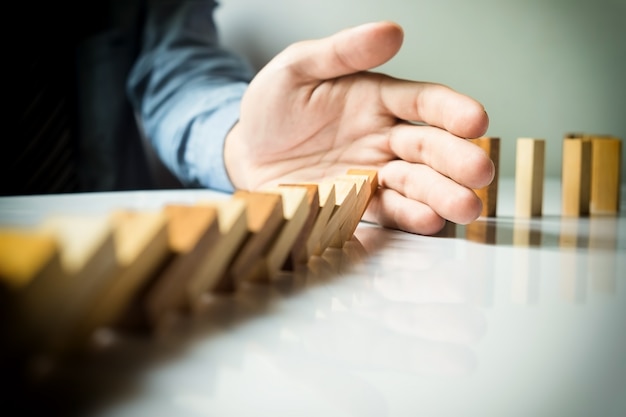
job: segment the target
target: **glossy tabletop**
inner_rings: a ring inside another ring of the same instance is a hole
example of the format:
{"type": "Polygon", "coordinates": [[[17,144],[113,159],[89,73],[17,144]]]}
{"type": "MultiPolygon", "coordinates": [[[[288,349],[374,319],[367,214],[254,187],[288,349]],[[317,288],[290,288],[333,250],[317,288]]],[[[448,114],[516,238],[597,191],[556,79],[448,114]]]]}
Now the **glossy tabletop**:
{"type": "MultiPolygon", "coordinates": [[[[560,183],[548,179],[545,188],[544,217],[518,220],[513,215],[514,182],[501,178],[497,219],[480,219],[470,226],[449,225],[438,237],[418,236],[363,223],[342,250],[332,249],[310,260],[308,266],[269,285],[248,285],[230,296],[208,298],[205,311],[193,317],[182,317],[161,335],[103,333],[106,347],[68,362],[43,384],[41,403],[52,400],[62,412],[93,416],[477,416],[626,416],[626,228],[625,203],[619,216],[560,217],[560,183]]],[[[154,208],[170,202],[191,202],[204,198],[228,198],[208,191],[159,191],[0,198],[0,223],[30,225],[50,213],[104,212],[121,207],[154,208]]]]}

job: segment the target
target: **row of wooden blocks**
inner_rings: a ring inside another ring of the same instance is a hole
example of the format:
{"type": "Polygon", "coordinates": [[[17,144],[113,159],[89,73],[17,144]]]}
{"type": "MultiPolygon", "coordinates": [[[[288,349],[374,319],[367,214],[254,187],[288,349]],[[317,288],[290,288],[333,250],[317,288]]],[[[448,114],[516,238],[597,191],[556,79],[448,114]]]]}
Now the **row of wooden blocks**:
{"type": "MultiPolygon", "coordinates": [[[[569,134],[564,137],[562,150],[561,201],[561,215],[566,216],[585,216],[591,214],[616,214],[620,211],[621,139],[610,136],[579,134],[569,134]]],[[[518,138],[516,145],[515,188],[515,217],[533,217],[542,216],[545,173],[545,140],[534,138],[518,138]]],[[[494,137],[483,137],[471,140],[482,148],[494,162],[496,169],[495,180],[488,186],[479,190],[475,190],[483,202],[482,217],[497,217],[497,210],[500,138],[494,137]]]]}
{"type": "Polygon", "coordinates": [[[243,281],[270,281],[280,276],[282,271],[293,270],[330,247],[341,248],[352,236],[378,185],[377,171],[353,169],[333,180],[313,184],[286,184],[256,192],[238,191],[226,199],[186,205],[168,205],[157,211],[118,210],[105,216],[51,216],[32,229],[0,228],[0,276],[3,313],[5,329],[0,329],[16,346],[43,352],[62,353],[84,345],[97,329],[115,326],[133,305],[148,328],[158,327],[169,313],[191,311],[202,308],[202,300],[206,293],[235,290],[243,281]]]}

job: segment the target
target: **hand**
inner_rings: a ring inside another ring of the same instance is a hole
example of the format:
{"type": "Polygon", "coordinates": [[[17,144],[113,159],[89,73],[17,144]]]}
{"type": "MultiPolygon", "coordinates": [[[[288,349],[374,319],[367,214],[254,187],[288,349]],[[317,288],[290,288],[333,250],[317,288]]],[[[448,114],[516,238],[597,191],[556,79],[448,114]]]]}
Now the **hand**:
{"type": "Polygon", "coordinates": [[[446,219],[462,225],[478,218],[482,205],[472,189],[483,187],[492,181],[495,172],[493,163],[479,147],[464,139],[484,135],[488,126],[488,117],[482,105],[474,100],[439,84],[401,80],[367,70],[385,63],[397,53],[403,41],[403,30],[392,22],[368,24],[345,30],[327,38],[295,43],[276,56],[252,81],[242,100],[240,119],[225,141],[225,161],[227,170],[235,187],[252,190],[282,182],[316,182],[343,174],[350,168],[358,167],[378,169],[380,187],[369,206],[363,219],[418,234],[431,234],[441,230],[446,219]]]}

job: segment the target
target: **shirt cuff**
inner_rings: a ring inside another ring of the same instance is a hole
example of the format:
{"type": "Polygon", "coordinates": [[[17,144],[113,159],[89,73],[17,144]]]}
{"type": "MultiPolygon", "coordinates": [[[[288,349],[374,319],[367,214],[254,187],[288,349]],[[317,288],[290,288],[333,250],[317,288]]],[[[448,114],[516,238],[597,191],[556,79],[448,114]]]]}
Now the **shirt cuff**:
{"type": "Polygon", "coordinates": [[[192,125],[184,157],[190,178],[195,178],[199,185],[207,188],[225,192],[234,192],[234,187],[227,173],[224,161],[224,145],[226,137],[232,128],[239,121],[241,97],[234,97],[208,114],[197,117],[192,125]]]}

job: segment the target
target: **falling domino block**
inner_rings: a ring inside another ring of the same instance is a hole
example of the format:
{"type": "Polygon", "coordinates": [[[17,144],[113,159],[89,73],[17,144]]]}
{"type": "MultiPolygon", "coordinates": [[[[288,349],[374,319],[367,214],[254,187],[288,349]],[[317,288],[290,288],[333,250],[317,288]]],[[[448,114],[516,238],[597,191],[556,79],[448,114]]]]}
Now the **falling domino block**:
{"type": "Polygon", "coordinates": [[[15,229],[0,230],[0,283],[4,284],[10,291],[17,292],[41,275],[45,276],[42,280],[48,280],[52,277],[58,276],[61,270],[59,248],[56,240],[52,235],[30,230],[15,229]]]}
{"type": "Polygon", "coordinates": [[[118,270],[114,278],[109,281],[101,291],[97,299],[83,318],[76,331],[76,343],[80,344],[87,340],[95,329],[114,325],[137,295],[157,270],[170,260],[172,255],[168,241],[167,217],[163,211],[149,212],[127,211],[115,211],[111,216],[114,230],[115,251],[118,270]]]}
{"type": "Polygon", "coordinates": [[[230,283],[219,282],[225,277],[225,273],[230,261],[241,248],[248,234],[247,221],[247,206],[245,200],[233,198],[228,200],[213,202],[199,202],[217,209],[220,238],[218,242],[202,264],[193,274],[187,287],[188,305],[193,311],[197,311],[201,308],[202,295],[215,289],[230,286],[230,283]]]}
{"type": "Polygon", "coordinates": [[[368,182],[370,178],[366,175],[346,175],[335,177],[335,181],[343,181],[354,182],[356,189],[355,188],[356,197],[353,205],[353,209],[349,212],[344,221],[340,224],[339,229],[335,234],[329,245],[331,247],[338,248],[342,248],[345,242],[347,242],[352,236],[362,216],[361,212],[364,212],[371,192],[368,182]]]}
{"type": "Polygon", "coordinates": [[[591,187],[590,210],[592,214],[615,214],[619,212],[620,206],[620,180],[621,158],[621,142],[620,138],[596,136],[591,138],[592,147],[591,180],[591,187]]]}
{"type": "Polygon", "coordinates": [[[319,207],[317,216],[306,243],[307,258],[321,254],[323,250],[321,247],[321,239],[334,209],[336,200],[335,185],[330,182],[323,182],[318,185],[319,201],[319,207]]]}
{"type": "Polygon", "coordinates": [[[154,279],[153,284],[148,288],[144,298],[145,313],[149,324],[155,328],[159,327],[169,313],[178,312],[186,305],[187,297],[187,285],[193,273],[219,240],[219,228],[217,218],[217,210],[211,207],[196,205],[168,205],[164,209],[168,222],[168,237],[170,250],[174,253],[174,257],[154,279]]]}
{"type": "Polygon", "coordinates": [[[338,180],[333,182],[335,189],[335,206],[328,222],[320,239],[320,244],[319,248],[321,252],[315,255],[321,254],[325,249],[329,247],[339,230],[341,225],[348,219],[355,208],[357,198],[355,181],[350,180],[338,180]]]}
{"type": "Polygon", "coordinates": [[[283,209],[283,203],[281,195],[277,193],[272,193],[241,191],[237,191],[232,198],[243,200],[250,209],[247,212],[247,226],[249,235],[240,251],[232,261],[227,270],[226,275],[222,280],[226,285],[219,290],[233,290],[238,283],[251,274],[253,269],[257,267],[260,258],[266,248],[267,243],[273,240],[284,224],[283,209]]]}
{"type": "Polygon", "coordinates": [[[372,181],[377,181],[377,175],[369,173],[357,174],[350,174],[350,173],[338,178],[353,178],[357,184],[357,201],[355,205],[355,210],[353,214],[341,227],[341,238],[342,242],[346,242],[350,240],[363,216],[371,199],[372,199],[374,187],[372,185],[372,181]]]}
{"type": "Polygon", "coordinates": [[[293,244],[296,240],[306,221],[310,210],[306,188],[297,187],[280,186],[263,190],[266,193],[275,193],[281,197],[283,209],[283,225],[273,239],[267,242],[265,246],[266,249],[261,257],[257,259],[256,264],[250,274],[244,278],[250,280],[259,280],[274,279],[280,271],[291,250],[293,244]]]}
{"type": "Polygon", "coordinates": [[[589,214],[591,183],[591,163],[592,145],[591,141],[578,137],[570,137],[563,138],[562,163],[562,215],[567,216],[583,216],[589,214]]]}
{"type": "Polygon", "coordinates": [[[516,157],[516,172],[515,215],[520,217],[542,216],[544,174],[545,156],[545,140],[532,138],[520,138],[517,140],[516,157]]]}
{"type": "Polygon", "coordinates": [[[500,139],[495,137],[482,137],[475,139],[470,139],[471,142],[477,145],[486,152],[487,156],[493,161],[495,168],[495,173],[493,181],[488,185],[480,189],[474,190],[482,202],[483,204],[481,216],[486,217],[496,217],[497,213],[498,184],[499,174],[500,139]]]}
{"type": "Polygon", "coordinates": [[[112,224],[109,216],[63,216],[59,215],[47,218],[41,226],[41,230],[54,236],[60,248],[61,271],[54,277],[38,277],[21,291],[17,300],[17,314],[24,327],[24,336],[35,346],[50,353],[59,354],[70,348],[72,332],[98,295],[102,288],[115,273],[115,253],[112,224]]]}
{"type": "Polygon", "coordinates": [[[289,255],[283,266],[283,270],[294,270],[297,265],[302,264],[306,264],[308,260],[307,249],[307,240],[311,234],[320,210],[319,188],[317,184],[281,184],[280,187],[290,187],[294,186],[299,187],[303,187],[307,192],[307,203],[309,207],[309,213],[300,233],[293,245],[289,255]]]}

